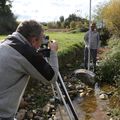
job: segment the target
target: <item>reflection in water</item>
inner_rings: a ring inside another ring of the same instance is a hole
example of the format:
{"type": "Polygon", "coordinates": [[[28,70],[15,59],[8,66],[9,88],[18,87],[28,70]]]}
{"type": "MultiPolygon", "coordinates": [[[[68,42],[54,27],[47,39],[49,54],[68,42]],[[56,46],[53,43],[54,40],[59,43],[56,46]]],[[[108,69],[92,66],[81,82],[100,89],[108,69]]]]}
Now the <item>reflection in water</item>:
{"type": "Polygon", "coordinates": [[[84,112],[85,110],[85,120],[89,120],[92,116],[91,113],[95,112],[97,106],[96,101],[96,99],[93,94],[91,95],[90,95],[85,98],[84,99],[83,103],[81,103],[81,108],[84,112]]]}
{"type": "Polygon", "coordinates": [[[94,93],[90,95],[85,98],[84,99],[84,100],[80,107],[81,107],[82,110],[85,111],[85,119],[81,119],[84,120],[108,120],[108,118],[105,112],[107,109],[109,101],[107,100],[101,100],[100,101],[99,96],[101,92],[100,88],[98,84],[98,83],[95,84],[94,93]]]}
{"type": "Polygon", "coordinates": [[[95,94],[97,107],[95,112],[93,114],[94,119],[97,120],[108,120],[108,116],[106,115],[105,111],[107,111],[109,102],[109,100],[101,100],[99,97],[99,96],[101,92],[100,88],[97,82],[95,85],[95,94]]]}
{"type": "Polygon", "coordinates": [[[99,82],[95,83],[95,85],[94,89],[96,98],[99,96],[100,92],[100,87],[98,83],[99,82]]]}
{"type": "MultiPolygon", "coordinates": [[[[101,100],[99,97],[100,93],[102,92],[101,89],[107,91],[111,91],[110,86],[108,85],[106,85],[101,88],[100,88],[98,83],[96,83],[94,88],[94,92],[93,92],[86,96],[82,97],[80,97],[80,96],[76,98],[73,102],[73,104],[78,114],[79,118],[79,120],[109,120],[109,118],[106,114],[107,109],[108,111],[109,104],[109,100],[101,100]]],[[[64,120],[69,120],[69,119],[65,111],[63,112],[62,112],[64,116],[64,120]]],[[[64,106],[62,106],[61,110],[64,110],[64,106]]],[[[61,117],[58,114],[59,118],[61,117]]],[[[56,120],[60,120],[62,119],[58,119],[56,120]]]]}

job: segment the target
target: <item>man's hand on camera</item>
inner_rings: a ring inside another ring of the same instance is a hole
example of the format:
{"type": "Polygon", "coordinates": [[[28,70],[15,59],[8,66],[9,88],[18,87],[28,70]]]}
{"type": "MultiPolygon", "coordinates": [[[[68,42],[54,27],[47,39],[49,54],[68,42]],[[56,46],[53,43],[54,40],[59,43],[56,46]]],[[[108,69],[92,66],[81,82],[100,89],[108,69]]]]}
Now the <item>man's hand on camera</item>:
{"type": "Polygon", "coordinates": [[[52,51],[57,51],[58,49],[58,44],[55,40],[51,40],[49,43],[49,46],[52,51]]]}

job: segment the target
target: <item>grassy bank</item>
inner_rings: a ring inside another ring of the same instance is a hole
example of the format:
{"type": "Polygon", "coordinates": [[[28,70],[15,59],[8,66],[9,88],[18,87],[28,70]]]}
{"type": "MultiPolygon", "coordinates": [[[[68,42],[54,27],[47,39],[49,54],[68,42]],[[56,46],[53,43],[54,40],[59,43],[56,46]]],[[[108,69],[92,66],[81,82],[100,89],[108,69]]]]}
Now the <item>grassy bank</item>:
{"type": "Polygon", "coordinates": [[[59,47],[58,54],[59,58],[59,62],[60,68],[62,68],[66,66],[66,64],[70,63],[73,64],[74,64],[75,60],[78,59],[83,60],[83,41],[84,33],[70,33],[56,32],[58,33],[54,32],[50,32],[45,34],[50,36],[50,39],[54,39],[58,41],[59,47]]]}
{"type": "Polygon", "coordinates": [[[120,39],[115,39],[111,38],[108,43],[107,49],[109,49],[105,54],[105,58],[101,61],[99,65],[98,76],[99,78],[98,79],[102,81],[105,81],[111,83],[117,83],[117,85],[120,79],[120,39]]]}
{"type": "Polygon", "coordinates": [[[100,62],[97,72],[97,80],[100,81],[112,84],[113,85],[115,85],[115,90],[113,90],[113,94],[110,98],[110,100],[112,104],[110,107],[110,117],[114,120],[118,120],[120,117],[120,38],[111,38],[108,43],[108,45],[106,49],[107,49],[105,54],[104,52],[104,59],[100,62]]]}

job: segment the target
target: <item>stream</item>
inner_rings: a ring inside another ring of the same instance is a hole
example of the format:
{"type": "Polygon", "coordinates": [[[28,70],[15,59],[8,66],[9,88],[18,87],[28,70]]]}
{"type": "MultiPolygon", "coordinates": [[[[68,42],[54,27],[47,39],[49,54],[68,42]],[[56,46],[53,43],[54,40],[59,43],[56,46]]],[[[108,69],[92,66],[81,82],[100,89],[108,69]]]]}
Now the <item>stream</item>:
{"type": "MultiPolygon", "coordinates": [[[[102,101],[99,97],[101,93],[102,93],[104,89],[105,91],[103,92],[107,92],[111,90],[113,88],[108,85],[105,85],[100,88],[98,83],[96,83],[94,88],[94,92],[93,92],[86,96],[82,97],[78,96],[73,100],[73,104],[75,108],[75,110],[76,110],[79,117],[79,120],[108,120],[111,118],[107,115],[107,111],[109,108],[109,103],[110,105],[109,99],[103,100],[102,101]]],[[[61,106],[62,117],[64,118],[61,118],[59,111],[60,110],[57,110],[56,117],[57,119],[55,120],[69,120],[69,118],[64,107],[65,106],[61,106]]]]}
{"type": "MultiPolygon", "coordinates": [[[[116,89],[112,86],[107,84],[102,83],[104,84],[100,85],[97,82],[92,88],[84,84],[71,74],[73,71],[75,69],[70,67],[67,71],[67,73],[65,69],[65,73],[60,73],[64,76],[61,77],[64,79],[64,83],[71,98],[73,105],[74,106],[76,111],[79,118],[79,120],[112,120],[108,114],[108,111],[111,106],[116,102],[115,100],[111,101],[110,98],[111,98],[110,93],[116,89]],[[101,98],[103,99],[100,98],[101,94],[103,98],[104,94],[106,96],[105,99],[101,98]]],[[[29,84],[20,107],[17,114],[16,118],[19,120],[70,120],[67,113],[65,108],[63,104],[57,105],[57,108],[55,104],[50,105],[49,101],[50,97],[53,97],[53,93],[51,87],[52,86],[46,86],[33,80],[29,83],[29,84]],[[61,115],[60,113],[61,110],[61,115]]],[[[118,120],[120,119],[115,119],[118,120]]]]}

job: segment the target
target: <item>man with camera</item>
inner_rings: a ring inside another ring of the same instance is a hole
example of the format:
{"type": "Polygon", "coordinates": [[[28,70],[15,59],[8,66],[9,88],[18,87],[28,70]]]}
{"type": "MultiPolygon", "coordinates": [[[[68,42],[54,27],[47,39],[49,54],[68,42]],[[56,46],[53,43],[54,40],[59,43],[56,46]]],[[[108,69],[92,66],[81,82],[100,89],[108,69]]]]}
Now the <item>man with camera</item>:
{"type": "Polygon", "coordinates": [[[25,21],[21,23],[13,34],[8,36],[0,45],[0,120],[13,120],[19,106],[22,97],[29,80],[29,77],[35,78],[37,80],[43,83],[48,83],[53,82],[57,80],[58,66],[58,62],[57,55],[58,45],[55,40],[49,43],[50,52],[49,63],[44,59],[43,55],[37,52],[37,49],[41,46],[44,32],[41,25],[35,21],[33,20],[28,20],[30,21],[25,21]]]}

